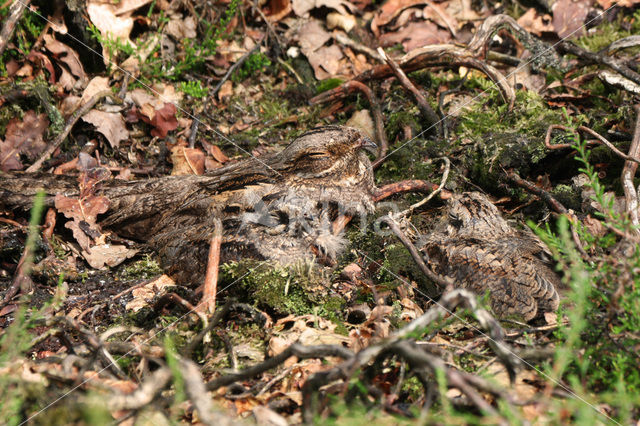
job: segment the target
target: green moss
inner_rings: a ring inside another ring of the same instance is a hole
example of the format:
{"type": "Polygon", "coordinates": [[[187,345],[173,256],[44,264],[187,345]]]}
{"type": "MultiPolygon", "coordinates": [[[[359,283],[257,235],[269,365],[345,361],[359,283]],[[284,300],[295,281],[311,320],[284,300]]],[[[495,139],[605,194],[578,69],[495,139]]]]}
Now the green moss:
{"type": "Polygon", "coordinates": [[[563,184],[555,186],[551,192],[551,193],[559,202],[569,209],[572,209],[576,211],[580,211],[582,202],[582,198],[581,191],[575,189],[568,185],[561,185],[563,184]]]}
{"type": "Polygon", "coordinates": [[[329,79],[328,79],[318,83],[316,87],[316,93],[318,94],[335,88],[339,86],[343,83],[343,80],[338,78],[331,78],[329,79]]]}
{"type": "Polygon", "coordinates": [[[221,282],[231,282],[239,280],[236,293],[244,296],[258,307],[281,314],[294,314],[299,315],[312,313],[325,314],[329,312],[325,309],[318,310],[318,306],[323,307],[328,303],[329,309],[334,309],[337,300],[328,296],[328,277],[319,266],[310,262],[303,262],[290,266],[259,262],[252,260],[243,260],[221,265],[221,282]]]}
{"type": "Polygon", "coordinates": [[[162,270],[156,260],[147,254],[141,259],[125,267],[122,272],[122,277],[125,279],[147,279],[162,273],[162,270]]]}
{"type": "Polygon", "coordinates": [[[544,145],[544,136],[549,125],[563,123],[565,119],[560,111],[552,110],[547,107],[541,97],[534,93],[522,91],[517,92],[515,106],[509,113],[506,105],[500,102],[497,90],[488,88],[488,98],[471,106],[469,110],[462,115],[458,132],[462,138],[467,140],[465,162],[473,180],[487,190],[497,190],[504,169],[512,168],[523,175],[527,175],[531,167],[536,165],[546,158],[549,152],[544,145]]]}
{"type": "MultiPolygon", "coordinates": [[[[602,23],[598,25],[595,31],[591,31],[574,41],[579,46],[592,52],[596,52],[608,46],[613,42],[622,38],[630,36],[634,34],[630,29],[625,30],[621,24],[625,18],[624,16],[620,16],[615,22],[609,22],[605,19],[602,23]]],[[[637,53],[639,50],[636,48],[626,50],[630,53],[637,53]]]]}

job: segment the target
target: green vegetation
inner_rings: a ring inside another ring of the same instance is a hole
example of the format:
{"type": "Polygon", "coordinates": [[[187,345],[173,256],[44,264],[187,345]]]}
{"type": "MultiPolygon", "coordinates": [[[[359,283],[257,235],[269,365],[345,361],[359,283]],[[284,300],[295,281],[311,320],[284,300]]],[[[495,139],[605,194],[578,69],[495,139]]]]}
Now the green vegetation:
{"type": "Polygon", "coordinates": [[[295,314],[299,315],[314,313],[324,317],[332,317],[342,308],[345,302],[339,298],[331,297],[326,286],[327,278],[323,270],[313,263],[308,261],[302,261],[292,266],[283,266],[275,264],[246,260],[239,262],[233,262],[221,265],[221,273],[220,281],[223,286],[236,283],[229,291],[233,294],[245,295],[248,302],[254,303],[257,307],[281,314],[295,314]]]}
{"type": "Polygon", "coordinates": [[[203,87],[202,82],[198,80],[194,81],[183,81],[178,84],[178,90],[196,99],[201,99],[207,96],[209,89],[208,87],[203,87]]]}
{"type": "Polygon", "coordinates": [[[162,270],[156,260],[151,255],[147,254],[142,258],[128,265],[122,270],[122,277],[125,279],[148,279],[161,274],[162,270]]]}
{"type": "Polygon", "coordinates": [[[269,67],[272,63],[267,56],[260,52],[252,54],[246,59],[242,65],[242,67],[233,74],[232,79],[235,82],[240,82],[248,78],[248,77],[256,75],[264,71],[265,68],[269,67]]]}
{"type": "MultiPolygon", "coordinates": [[[[596,255],[586,262],[577,251],[569,230],[569,221],[562,216],[558,222],[557,234],[548,229],[537,229],[538,233],[554,251],[570,291],[560,311],[569,318],[569,323],[560,327],[555,336],[561,344],[556,350],[553,363],[548,366],[548,373],[554,382],[565,380],[578,394],[579,399],[598,404],[605,403],[613,410],[608,413],[622,423],[628,423],[639,414],[637,404],[640,399],[640,372],[637,367],[640,361],[637,350],[640,345],[640,338],[637,333],[640,328],[640,278],[636,272],[640,266],[640,249],[635,245],[615,247],[612,254],[605,254],[604,248],[609,248],[616,237],[612,231],[596,237],[586,227],[579,226],[580,237],[596,249],[596,255]],[[590,393],[597,393],[600,403],[596,402],[590,393]]],[[[581,171],[589,177],[589,185],[595,192],[593,199],[602,207],[598,214],[606,223],[622,232],[635,233],[627,218],[614,210],[613,201],[605,195],[605,189],[589,160],[590,152],[585,145],[576,139],[573,144],[578,153],[576,158],[582,165],[581,171]]],[[[602,421],[583,401],[576,400],[570,405],[581,424],[596,424],[602,421]]]]}

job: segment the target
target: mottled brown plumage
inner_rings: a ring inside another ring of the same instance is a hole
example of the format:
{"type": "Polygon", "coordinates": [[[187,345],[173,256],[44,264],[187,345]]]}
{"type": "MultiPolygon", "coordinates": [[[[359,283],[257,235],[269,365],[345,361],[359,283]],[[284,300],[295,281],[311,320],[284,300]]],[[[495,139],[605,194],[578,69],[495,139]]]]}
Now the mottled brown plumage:
{"type": "MultiPolygon", "coordinates": [[[[330,223],[340,213],[365,214],[373,209],[372,192],[374,187],[371,163],[361,148],[375,148],[374,144],[354,128],[329,126],[310,131],[294,141],[279,153],[244,160],[201,176],[175,176],[128,182],[111,180],[101,183],[97,193],[110,199],[109,211],[99,219],[102,226],[124,237],[144,242],[158,252],[166,270],[183,283],[198,282],[204,273],[214,219],[221,218],[224,227],[222,261],[250,257],[288,263],[313,256],[313,248],[328,257],[335,257],[345,245],[343,238],[332,234],[330,223]]],[[[44,186],[48,194],[47,205],[53,205],[53,196],[59,192],[71,197],[78,194],[76,179],[42,174],[32,175],[0,175],[0,206],[26,208],[31,204],[36,188],[44,186]]]]}
{"type": "Polygon", "coordinates": [[[494,205],[482,194],[472,192],[455,195],[448,201],[448,220],[444,226],[426,238],[422,249],[427,255],[430,267],[438,274],[452,278],[455,285],[471,290],[480,296],[490,292],[491,307],[499,317],[516,316],[528,321],[546,312],[558,309],[559,297],[556,289],[560,284],[560,279],[552,269],[549,255],[543,243],[529,230],[518,230],[509,225],[494,205]]]}

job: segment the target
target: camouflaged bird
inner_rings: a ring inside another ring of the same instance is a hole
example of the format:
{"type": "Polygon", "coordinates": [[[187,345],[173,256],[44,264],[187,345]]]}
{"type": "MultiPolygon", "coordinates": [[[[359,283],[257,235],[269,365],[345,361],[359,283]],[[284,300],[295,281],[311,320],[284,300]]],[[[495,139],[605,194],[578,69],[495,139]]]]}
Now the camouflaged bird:
{"type": "Polygon", "coordinates": [[[451,278],[456,286],[468,289],[479,295],[489,292],[492,309],[500,317],[519,317],[528,321],[558,308],[559,296],[556,289],[560,284],[560,277],[553,271],[550,255],[544,245],[529,229],[519,230],[510,226],[493,204],[482,194],[474,192],[453,195],[447,202],[448,218],[443,227],[425,238],[422,250],[426,255],[429,265],[435,273],[451,278]]]}
{"type": "MultiPolygon", "coordinates": [[[[173,176],[127,182],[112,180],[101,182],[96,193],[109,199],[109,210],[100,218],[100,225],[124,237],[145,243],[157,252],[166,271],[181,283],[199,282],[205,271],[209,247],[216,217],[223,223],[222,262],[244,258],[269,259],[285,264],[314,257],[313,252],[334,259],[346,245],[346,239],[332,234],[331,222],[340,214],[360,215],[372,212],[374,183],[371,164],[363,149],[376,149],[375,145],[356,129],[339,126],[328,126],[309,131],[292,142],[281,152],[243,160],[200,176],[173,176]]],[[[29,208],[37,188],[44,187],[48,195],[46,204],[53,207],[53,196],[58,192],[70,197],[78,194],[77,182],[74,177],[53,176],[40,173],[35,175],[0,175],[0,206],[29,208]]]]}

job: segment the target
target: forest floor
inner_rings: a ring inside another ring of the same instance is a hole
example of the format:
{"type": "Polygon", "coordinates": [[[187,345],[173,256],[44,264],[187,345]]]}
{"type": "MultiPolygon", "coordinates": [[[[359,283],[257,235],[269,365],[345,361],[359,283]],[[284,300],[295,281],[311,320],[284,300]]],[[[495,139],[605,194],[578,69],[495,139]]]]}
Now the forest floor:
{"type": "MultiPolygon", "coordinates": [[[[533,228],[553,254],[564,283],[560,310],[530,323],[493,320],[486,300],[460,292],[440,293],[394,234],[380,227],[380,217],[403,210],[426,197],[420,191],[396,194],[379,203],[375,214],[345,229],[351,245],[331,268],[307,263],[292,267],[246,262],[221,264],[215,314],[196,308],[201,296],[197,289],[178,286],[162,272],[155,253],[104,240],[105,234],[83,234],[83,223],[98,230],[99,206],[79,217],[61,205],[46,211],[37,200],[29,213],[0,208],[0,416],[6,424],[223,424],[240,423],[427,424],[640,424],[640,264],[637,162],[640,157],[640,36],[640,1],[570,0],[496,3],[471,0],[418,1],[268,0],[262,2],[181,0],[33,1],[15,0],[0,4],[0,173],[45,172],[76,176],[82,186],[94,168],[108,169],[113,179],[133,180],[167,175],[202,174],[240,159],[276,151],[307,130],[320,125],[344,124],[358,128],[389,150],[374,175],[377,187],[410,180],[426,181],[449,192],[482,191],[514,225],[533,228]],[[398,79],[390,69],[393,64],[405,70],[408,80],[398,79]]],[[[436,197],[404,216],[400,226],[413,242],[430,233],[443,216],[443,200],[436,197]]],[[[68,200],[87,210],[93,194],[68,200]]]]}

